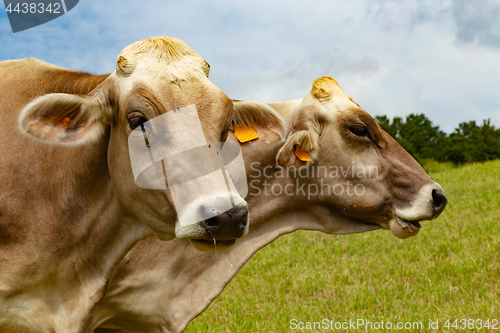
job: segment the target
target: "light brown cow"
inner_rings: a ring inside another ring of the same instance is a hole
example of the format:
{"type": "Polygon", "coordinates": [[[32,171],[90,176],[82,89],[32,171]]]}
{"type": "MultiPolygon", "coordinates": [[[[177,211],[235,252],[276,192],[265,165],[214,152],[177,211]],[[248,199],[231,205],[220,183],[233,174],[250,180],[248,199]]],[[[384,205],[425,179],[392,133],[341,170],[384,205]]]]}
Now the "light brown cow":
{"type": "MultiPolygon", "coordinates": [[[[250,191],[247,197],[252,221],[248,235],[229,251],[218,253],[193,251],[186,242],[176,240],[163,244],[152,238],[141,242],[127,254],[116,270],[105,298],[97,306],[95,319],[98,333],[111,332],[116,329],[122,332],[182,332],[189,322],[206,309],[249,258],[257,251],[282,235],[301,229],[321,231],[332,234],[347,234],[379,229],[389,229],[397,236],[403,238],[417,234],[420,228],[419,220],[435,219],[445,207],[447,200],[440,186],[429,178],[417,162],[364,111],[347,97],[331,77],[323,77],[314,82],[312,90],[304,99],[271,105],[283,115],[290,130],[284,142],[270,143],[275,140],[266,135],[272,128],[259,129],[262,138],[243,149],[250,191]],[[306,152],[313,161],[307,162],[299,160],[300,150],[306,152]],[[169,253],[173,254],[166,260],[158,260],[169,253]]],[[[250,110],[248,102],[234,105],[241,112],[255,112],[260,106],[256,102],[250,110]]]]}
{"type": "MultiPolygon", "coordinates": [[[[233,111],[233,102],[207,79],[209,66],[200,56],[182,41],[164,36],[135,43],[124,49],[118,59],[116,71],[109,75],[98,76],[64,69],[33,59],[16,60],[0,62],[0,112],[3,124],[0,145],[0,333],[57,332],[88,332],[94,306],[103,296],[116,265],[138,241],[152,235],[164,240],[170,240],[181,233],[184,238],[215,241],[223,247],[231,245],[248,230],[246,202],[210,220],[179,227],[169,190],[148,190],[137,186],[132,175],[127,139],[132,129],[154,117],[177,108],[193,105],[197,108],[207,142],[226,140],[233,111]],[[37,141],[49,141],[57,143],[51,145],[37,141]]],[[[197,209],[217,209],[216,192],[206,207],[201,199],[197,209]]]]}

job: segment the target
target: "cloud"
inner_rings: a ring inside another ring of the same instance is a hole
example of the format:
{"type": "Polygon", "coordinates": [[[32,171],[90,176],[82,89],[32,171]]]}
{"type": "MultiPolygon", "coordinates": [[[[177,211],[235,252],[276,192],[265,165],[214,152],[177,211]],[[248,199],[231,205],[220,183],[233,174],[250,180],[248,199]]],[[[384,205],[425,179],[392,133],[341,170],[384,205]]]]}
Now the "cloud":
{"type": "Polygon", "coordinates": [[[366,58],[356,59],[352,59],[337,55],[333,54],[329,55],[316,55],[297,63],[282,63],[280,67],[266,71],[262,71],[242,77],[225,77],[221,75],[211,79],[220,87],[224,87],[224,91],[233,98],[238,99],[252,99],[267,102],[274,102],[295,99],[303,97],[308,93],[311,88],[311,84],[319,77],[329,75],[334,76],[337,81],[342,82],[343,78],[364,77],[371,75],[371,73],[377,70],[378,64],[372,59],[366,58]]]}
{"type": "Polygon", "coordinates": [[[457,30],[456,36],[458,41],[465,43],[472,43],[477,42],[479,45],[498,48],[500,45],[500,4],[498,1],[462,1],[453,2],[452,14],[456,24],[457,30]]]}
{"type": "Polygon", "coordinates": [[[463,121],[491,118],[496,127],[500,126],[499,97],[494,87],[500,86],[499,44],[500,4],[494,1],[379,1],[355,0],[350,2],[336,1],[259,1],[247,0],[207,1],[203,0],[167,1],[111,0],[105,1],[83,0],[69,13],[46,24],[18,34],[9,33],[5,14],[0,13],[1,46],[0,60],[32,56],[65,67],[98,73],[113,72],[117,56],[124,47],[138,40],[159,35],[167,35],[183,39],[211,64],[211,80],[232,98],[276,101],[301,98],[309,91],[311,82],[322,75],[332,75],[349,95],[372,115],[404,116],[410,113],[424,113],[448,133],[463,121]]]}

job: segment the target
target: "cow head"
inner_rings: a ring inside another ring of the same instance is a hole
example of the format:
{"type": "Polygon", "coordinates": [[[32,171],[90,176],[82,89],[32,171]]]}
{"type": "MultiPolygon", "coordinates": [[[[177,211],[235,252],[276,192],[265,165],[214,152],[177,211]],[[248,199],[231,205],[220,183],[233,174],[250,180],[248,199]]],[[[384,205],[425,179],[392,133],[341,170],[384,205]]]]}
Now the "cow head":
{"type": "MultiPolygon", "coordinates": [[[[275,183],[265,189],[260,189],[258,194],[288,196],[284,205],[300,214],[304,213],[309,217],[313,216],[317,224],[301,225],[301,228],[320,230],[330,233],[342,234],[372,230],[380,228],[389,229],[400,239],[418,234],[421,226],[419,221],[434,219],[444,210],[447,200],[441,187],[428,176],[418,163],[359,106],[345,94],[332,77],[322,77],[314,82],[311,92],[301,100],[270,104],[283,115],[290,130],[275,156],[277,168],[272,171],[250,166],[257,173],[250,176],[249,180],[257,180],[256,185],[272,178],[275,183]]],[[[251,190],[247,199],[252,206],[254,200],[251,190]]],[[[245,110],[246,106],[235,102],[235,108],[245,110]]]]}
{"type": "Polygon", "coordinates": [[[432,180],[410,154],[405,151],[402,147],[375,122],[373,118],[347,96],[332,77],[322,77],[314,82],[311,92],[291,111],[291,130],[285,143],[278,153],[277,163],[283,166],[304,166],[317,172],[309,180],[317,183],[319,191],[317,199],[353,221],[375,225],[392,231],[394,235],[400,238],[406,238],[417,234],[420,228],[419,221],[434,219],[443,211],[447,201],[441,186],[432,180]],[[302,161],[297,151],[306,153],[312,161],[302,161]]]}
{"type": "MultiPolygon", "coordinates": [[[[149,225],[155,235],[162,239],[170,239],[174,236],[211,243],[216,241],[219,249],[234,244],[236,239],[244,235],[248,229],[248,211],[246,203],[237,193],[233,195],[233,208],[226,210],[218,206],[219,199],[228,194],[213,192],[201,197],[193,198],[191,205],[185,210],[190,214],[204,216],[203,211],[210,211],[212,217],[187,225],[179,225],[170,190],[140,188],[135,182],[129,154],[128,138],[134,130],[155,118],[191,105],[197,113],[203,129],[202,137],[206,143],[223,142],[228,132],[233,105],[230,99],[208,79],[209,64],[185,43],[177,39],[165,37],[158,37],[138,42],[126,47],[118,57],[115,71],[88,95],[50,94],[35,99],[24,108],[19,119],[21,130],[33,137],[67,146],[80,145],[99,140],[107,140],[109,173],[116,195],[127,210],[149,225]]],[[[160,173],[161,181],[165,184],[164,175],[160,173]]],[[[186,170],[197,166],[186,165],[186,170]]]]}

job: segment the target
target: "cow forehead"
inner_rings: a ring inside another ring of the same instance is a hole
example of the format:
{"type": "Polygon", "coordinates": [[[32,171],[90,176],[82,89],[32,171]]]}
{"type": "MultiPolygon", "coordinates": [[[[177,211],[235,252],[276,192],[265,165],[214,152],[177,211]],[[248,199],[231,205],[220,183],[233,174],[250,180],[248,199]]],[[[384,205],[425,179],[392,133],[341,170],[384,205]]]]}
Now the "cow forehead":
{"type": "Polygon", "coordinates": [[[117,69],[117,74],[125,79],[143,77],[173,80],[179,80],[188,79],[193,76],[202,76],[207,77],[203,65],[204,59],[198,56],[186,56],[181,59],[173,61],[167,61],[151,56],[142,57],[141,60],[134,65],[134,71],[127,75],[123,75],[121,71],[117,69]]]}
{"type": "Polygon", "coordinates": [[[166,37],[156,37],[140,41],[126,47],[120,54],[117,61],[115,75],[118,79],[121,96],[126,95],[132,90],[135,83],[139,81],[148,82],[153,85],[160,84],[163,82],[172,82],[186,80],[194,76],[201,77],[208,77],[209,71],[209,64],[183,41],[174,38],[166,37]]]}
{"type": "MultiPolygon", "coordinates": [[[[206,79],[201,65],[199,60],[192,57],[188,57],[178,61],[171,63],[158,62],[156,59],[146,58],[141,63],[136,65],[134,72],[129,75],[123,76],[117,70],[114,74],[118,82],[119,91],[121,96],[126,96],[131,93],[135,85],[146,85],[152,88],[157,87],[156,91],[162,90],[163,87],[167,87],[172,84],[175,84],[181,81],[192,81],[193,76],[199,79],[206,79]]],[[[200,80],[195,80],[201,84],[200,80]]]]}

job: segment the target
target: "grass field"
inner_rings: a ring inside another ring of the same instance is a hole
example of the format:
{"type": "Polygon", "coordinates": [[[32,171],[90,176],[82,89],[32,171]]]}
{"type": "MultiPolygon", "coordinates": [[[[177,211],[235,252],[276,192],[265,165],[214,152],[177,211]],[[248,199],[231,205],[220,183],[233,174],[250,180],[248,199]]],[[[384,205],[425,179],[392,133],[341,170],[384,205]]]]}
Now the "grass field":
{"type": "Polygon", "coordinates": [[[186,332],[295,332],[290,321],[295,318],[299,322],[316,322],[326,319],[336,322],[347,322],[365,319],[374,323],[422,322],[424,329],[362,329],[320,329],[304,330],[311,332],[362,332],[366,331],[391,332],[438,332],[500,331],[500,161],[461,166],[433,166],[430,176],[442,185],[449,199],[448,207],[437,220],[423,223],[423,227],[418,236],[405,240],[398,240],[388,230],[341,236],[301,231],[280,238],[254,255],[210,307],[190,324],[186,332]],[[448,318],[451,326],[455,319],[491,320],[498,320],[497,329],[459,329],[463,322],[456,322],[458,327],[443,328],[448,318]],[[439,320],[440,330],[428,329],[429,321],[439,320]]]}

